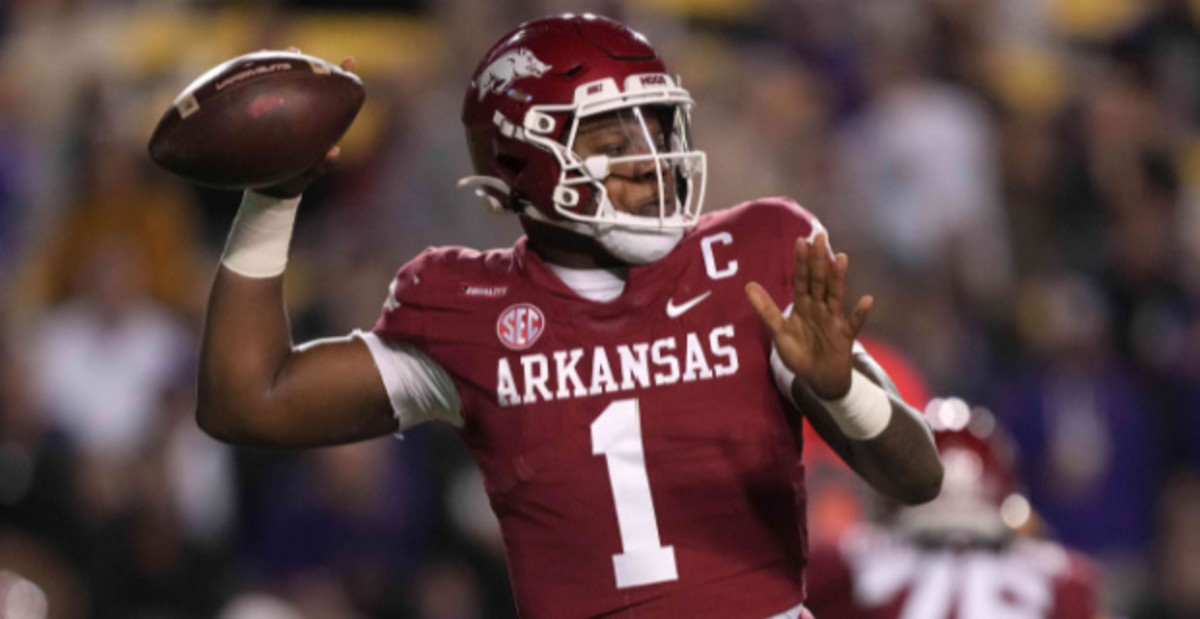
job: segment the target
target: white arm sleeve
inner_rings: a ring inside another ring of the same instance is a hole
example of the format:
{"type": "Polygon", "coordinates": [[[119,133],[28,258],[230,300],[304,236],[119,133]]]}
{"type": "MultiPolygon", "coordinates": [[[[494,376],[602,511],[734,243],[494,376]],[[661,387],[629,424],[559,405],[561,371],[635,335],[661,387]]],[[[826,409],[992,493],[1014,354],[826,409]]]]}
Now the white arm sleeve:
{"type": "Polygon", "coordinates": [[[384,341],[373,333],[356,330],[351,335],[360,339],[368,346],[389,396],[394,415],[401,431],[428,421],[440,420],[460,428],[464,422],[461,415],[461,401],[452,379],[442,366],[415,346],[384,341]]]}

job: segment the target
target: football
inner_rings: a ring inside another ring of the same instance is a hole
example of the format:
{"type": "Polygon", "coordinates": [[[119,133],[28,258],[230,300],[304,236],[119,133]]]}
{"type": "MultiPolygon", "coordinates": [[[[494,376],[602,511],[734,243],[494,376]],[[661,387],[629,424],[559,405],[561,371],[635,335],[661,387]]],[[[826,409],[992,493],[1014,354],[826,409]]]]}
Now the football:
{"type": "Polygon", "coordinates": [[[150,159],[168,170],[196,184],[229,189],[261,188],[294,178],[320,161],[351,125],[366,98],[360,78],[325,60],[296,52],[262,51],[237,57],[216,66],[187,86],[161,117],[149,141],[150,159]]]}

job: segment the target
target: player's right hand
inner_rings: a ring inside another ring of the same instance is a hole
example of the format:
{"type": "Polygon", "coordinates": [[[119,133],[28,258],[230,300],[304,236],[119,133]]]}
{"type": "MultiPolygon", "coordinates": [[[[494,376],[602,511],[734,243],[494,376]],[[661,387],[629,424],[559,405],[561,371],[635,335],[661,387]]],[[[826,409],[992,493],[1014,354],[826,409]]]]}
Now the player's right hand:
{"type": "MultiPolygon", "coordinates": [[[[267,196],[283,199],[288,199],[300,196],[311,183],[331,169],[340,154],[340,147],[332,146],[323,160],[294,178],[272,186],[255,189],[256,192],[267,196]]],[[[352,56],[347,56],[340,62],[340,68],[352,73],[356,67],[356,59],[352,56]]],[[[289,46],[288,51],[300,53],[299,48],[289,46]]]]}

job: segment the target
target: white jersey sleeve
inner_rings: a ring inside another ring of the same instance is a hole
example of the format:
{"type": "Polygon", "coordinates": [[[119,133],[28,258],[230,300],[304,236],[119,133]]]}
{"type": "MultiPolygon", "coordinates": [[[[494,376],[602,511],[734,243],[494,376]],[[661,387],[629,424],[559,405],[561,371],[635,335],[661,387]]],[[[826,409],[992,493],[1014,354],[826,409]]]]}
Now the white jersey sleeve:
{"type": "Polygon", "coordinates": [[[373,333],[356,330],[351,335],[362,340],[368,347],[387,391],[395,417],[401,431],[425,422],[439,420],[457,427],[462,427],[461,402],[453,380],[442,366],[415,346],[385,341],[373,333]]]}

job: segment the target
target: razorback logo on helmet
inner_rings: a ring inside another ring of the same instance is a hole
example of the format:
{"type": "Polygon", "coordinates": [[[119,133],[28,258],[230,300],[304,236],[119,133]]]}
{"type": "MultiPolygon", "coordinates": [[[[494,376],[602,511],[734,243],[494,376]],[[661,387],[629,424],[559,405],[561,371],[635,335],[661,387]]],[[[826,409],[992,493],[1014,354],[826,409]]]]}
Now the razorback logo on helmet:
{"type": "Polygon", "coordinates": [[[488,93],[502,93],[514,80],[525,77],[540,77],[553,67],[542,62],[529,50],[524,47],[504,54],[487,66],[481,73],[477,82],[479,100],[482,101],[488,93]]]}
{"type": "Polygon", "coordinates": [[[501,313],[496,326],[497,334],[501,342],[511,350],[525,350],[532,346],[544,331],[545,325],[545,317],[541,310],[532,304],[523,303],[509,306],[501,313]]]}

